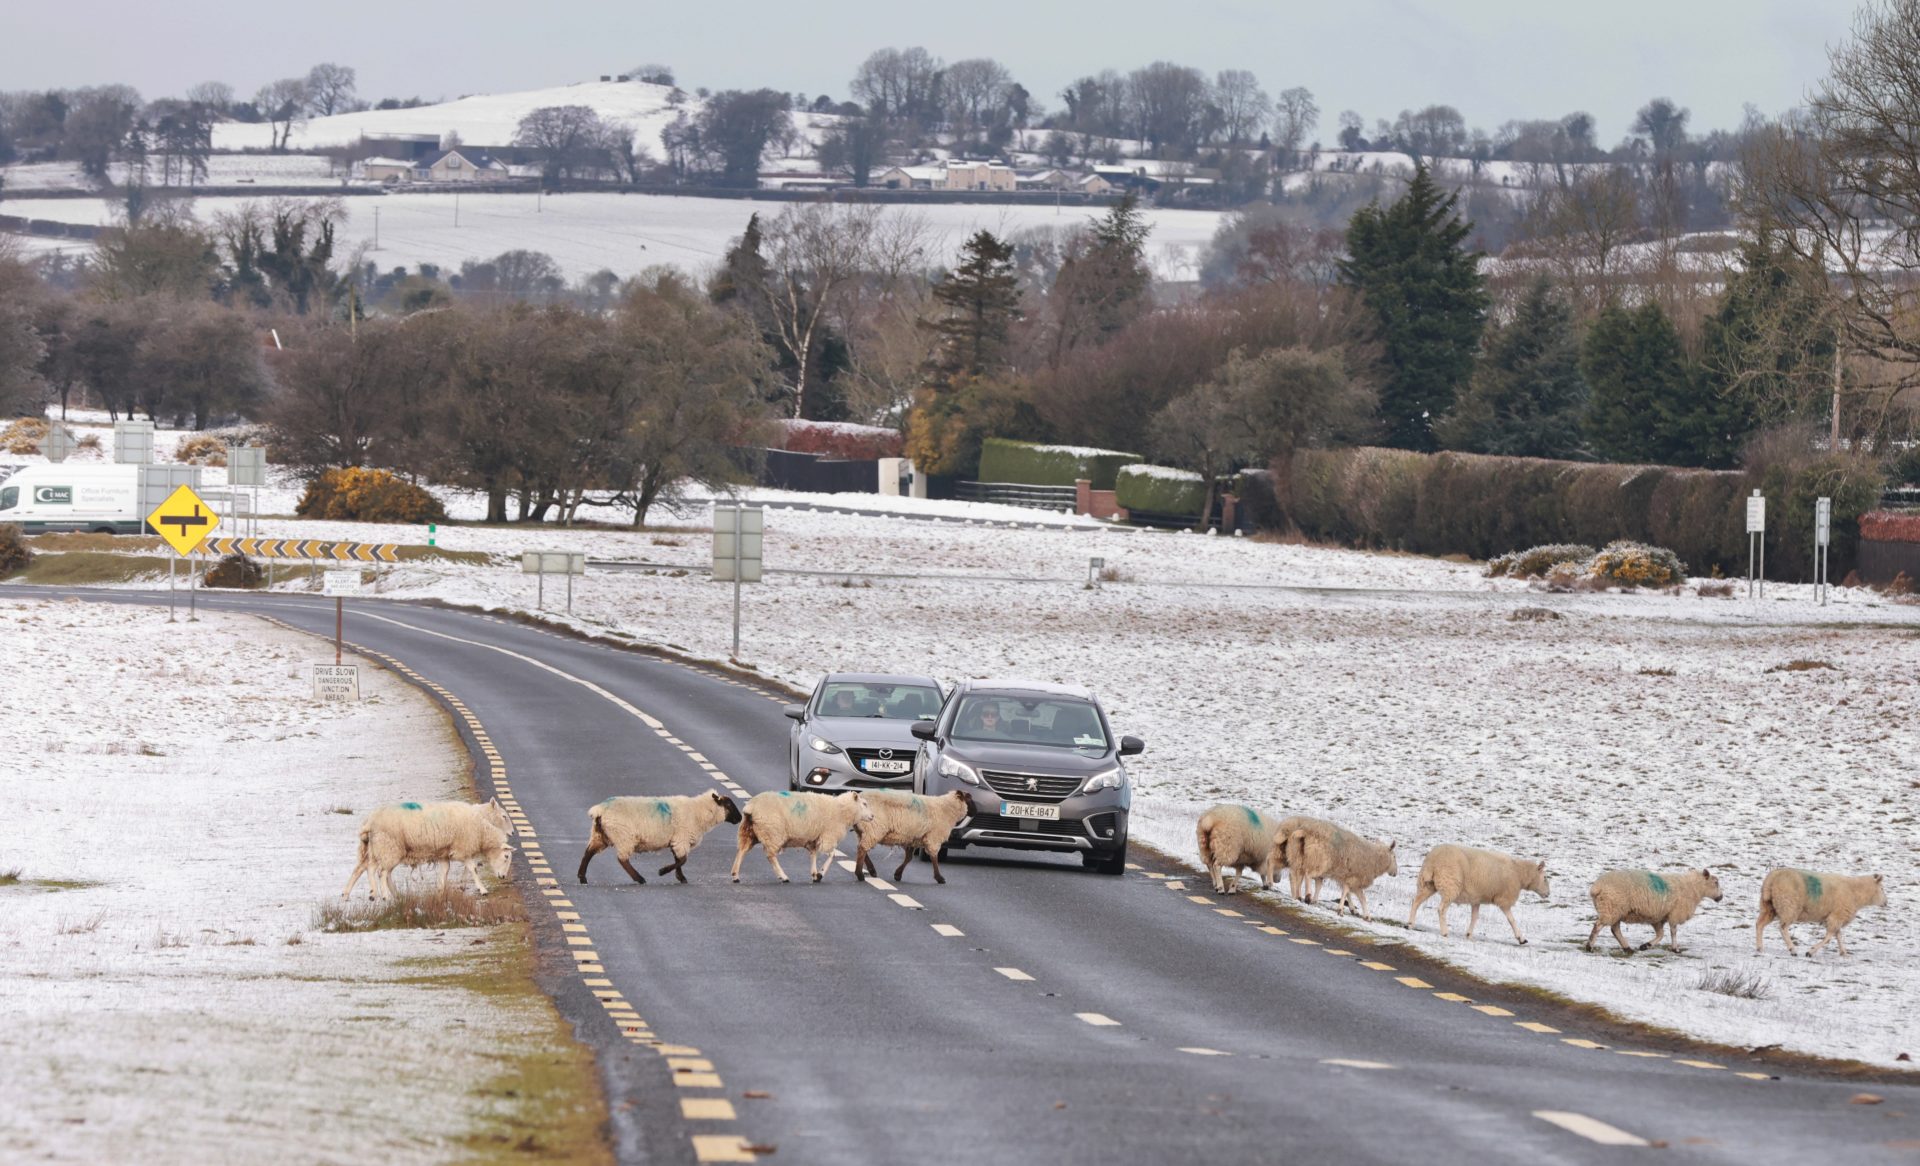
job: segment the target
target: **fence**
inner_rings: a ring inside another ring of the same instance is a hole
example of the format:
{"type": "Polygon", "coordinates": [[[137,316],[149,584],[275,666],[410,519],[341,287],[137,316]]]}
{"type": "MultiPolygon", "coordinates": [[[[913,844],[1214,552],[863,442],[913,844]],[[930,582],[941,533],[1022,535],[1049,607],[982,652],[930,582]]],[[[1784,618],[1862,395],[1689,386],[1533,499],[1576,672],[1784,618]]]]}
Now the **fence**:
{"type": "Polygon", "coordinates": [[[762,461],[757,483],[764,487],[804,492],[877,494],[879,489],[879,461],[875,459],[829,459],[819,455],[772,449],[757,451],[762,461]]]}
{"type": "Polygon", "coordinates": [[[1072,512],[1077,502],[1077,491],[1075,486],[1051,486],[1010,483],[959,481],[955,483],[955,496],[961,500],[994,503],[1037,509],[1072,512]]]}

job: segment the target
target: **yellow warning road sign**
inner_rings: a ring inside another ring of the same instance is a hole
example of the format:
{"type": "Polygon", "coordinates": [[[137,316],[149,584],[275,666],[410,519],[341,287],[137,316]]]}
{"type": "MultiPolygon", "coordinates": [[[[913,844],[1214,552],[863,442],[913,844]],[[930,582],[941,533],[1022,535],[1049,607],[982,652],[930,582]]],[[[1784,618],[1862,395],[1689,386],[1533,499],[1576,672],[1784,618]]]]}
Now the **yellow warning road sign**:
{"type": "Polygon", "coordinates": [[[219,524],[220,518],[188,485],[181,485],[147,516],[147,522],[181,556],[189,555],[219,524]]]}

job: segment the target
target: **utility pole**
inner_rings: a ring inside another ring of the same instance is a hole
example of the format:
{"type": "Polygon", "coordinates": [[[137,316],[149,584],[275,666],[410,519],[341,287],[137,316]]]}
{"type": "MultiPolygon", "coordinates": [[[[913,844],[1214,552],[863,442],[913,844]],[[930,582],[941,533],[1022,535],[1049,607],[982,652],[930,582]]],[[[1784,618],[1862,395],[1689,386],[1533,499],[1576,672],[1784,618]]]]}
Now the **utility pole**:
{"type": "Polygon", "coordinates": [[[380,249],[379,235],[380,224],[379,220],[380,212],[380,208],[376,205],[373,209],[374,226],[372,250],[377,251],[380,249]]]}
{"type": "Polygon", "coordinates": [[[1832,390],[1829,453],[1838,453],[1840,446],[1840,417],[1842,374],[1842,351],[1836,334],[1836,341],[1832,374],[1832,390]]]}

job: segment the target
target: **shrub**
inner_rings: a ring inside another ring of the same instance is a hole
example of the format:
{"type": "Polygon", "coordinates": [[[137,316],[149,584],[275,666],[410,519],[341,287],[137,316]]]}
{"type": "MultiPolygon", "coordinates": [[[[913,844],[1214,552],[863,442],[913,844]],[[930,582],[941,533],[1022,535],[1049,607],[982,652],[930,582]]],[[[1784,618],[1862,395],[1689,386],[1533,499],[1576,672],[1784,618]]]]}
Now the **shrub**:
{"type": "Polygon", "coordinates": [[[1583,563],[1595,555],[1594,547],[1578,544],[1550,544],[1523,551],[1509,552],[1490,561],[1486,570],[1489,576],[1509,576],[1517,578],[1536,578],[1544,575],[1553,567],[1564,562],[1583,563]]]}
{"type": "Polygon", "coordinates": [[[1198,473],[1166,467],[1135,464],[1122,467],[1117,474],[1114,488],[1116,504],[1124,508],[1160,514],[1199,516],[1206,499],[1206,482],[1198,473]]]}
{"type": "Polygon", "coordinates": [[[839,459],[862,460],[901,456],[904,440],[901,432],[889,428],[841,422],[824,422],[794,419],[779,421],[778,448],[792,452],[809,453],[839,459]]]}
{"type": "Polygon", "coordinates": [[[1587,572],[1590,576],[1619,585],[1661,587],[1683,583],[1687,574],[1685,564],[1670,550],[1621,539],[1610,544],[1594,555],[1587,565],[1587,572]]]}
{"type": "Polygon", "coordinates": [[[15,454],[37,454],[41,452],[41,443],[50,431],[50,424],[45,418],[29,417],[16,420],[0,432],[0,450],[15,454]]]}
{"type": "Polygon", "coordinates": [[[1114,489],[1118,472],[1124,466],[1144,461],[1139,454],[1098,448],[1039,444],[989,436],[983,440],[979,466],[980,481],[1063,486],[1073,486],[1078,479],[1090,479],[1093,489],[1114,489]]]}
{"type": "Polygon", "coordinates": [[[211,588],[253,589],[261,586],[265,581],[265,572],[261,565],[241,554],[235,553],[223,557],[206,573],[204,585],[211,588]]]}
{"type": "Polygon", "coordinates": [[[311,481],[296,508],[297,517],[351,521],[419,523],[443,520],[446,513],[439,501],[425,489],[399,479],[385,470],[354,467],[326,471],[311,481]]]}
{"type": "Polygon", "coordinates": [[[228,463],[227,453],[228,445],[224,439],[211,433],[196,433],[179,442],[175,452],[175,460],[182,463],[223,467],[228,463]]]}
{"type": "Polygon", "coordinates": [[[24,540],[23,529],[19,524],[0,524],[0,578],[25,569],[32,561],[34,554],[24,540]]]}

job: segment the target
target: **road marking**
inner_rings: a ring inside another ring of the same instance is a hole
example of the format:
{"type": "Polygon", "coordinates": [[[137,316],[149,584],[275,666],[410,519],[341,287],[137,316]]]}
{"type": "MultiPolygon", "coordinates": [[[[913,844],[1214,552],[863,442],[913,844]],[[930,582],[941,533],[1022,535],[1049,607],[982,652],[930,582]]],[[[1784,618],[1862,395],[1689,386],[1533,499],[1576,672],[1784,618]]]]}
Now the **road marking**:
{"type": "Polygon", "coordinates": [[[1138,870],[1142,869],[1139,864],[1131,863],[1125,863],[1125,869],[1132,870],[1138,870]]]}
{"type": "Polygon", "coordinates": [[[687,1057],[670,1057],[666,1059],[670,1068],[675,1071],[695,1071],[710,1072],[714,1069],[711,1061],[703,1058],[687,1057]]]}
{"type": "Polygon", "coordinates": [[[1511,1017],[1515,1013],[1494,1005],[1473,1005],[1473,1010],[1490,1016],[1501,1017],[1511,1017]]]}
{"type": "Polygon", "coordinates": [[[1264,925],[1259,928],[1263,933],[1271,935],[1282,936],[1289,934],[1286,931],[1269,925],[1264,925]]]}
{"type": "Polygon", "coordinates": [[[1456,993],[1448,992],[1436,992],[1432,994],[1438,999],[1449,1002],[1467,1003],[1471,1003],[1471,998],[1456,993]]]}
{"type": "Polygon", "coordinates": [[[702,1050],[690,1046],[672,1045],[662,1045],[655,1051],[664,1056],[699,1056],[702,1050]]]}
{"type": "Polygon", "coordinates": [[[1393,1064],[1373,1061],[1338,1058],[1322,1059],[1319,1064],[1368,1070],[1385,1070],[1394,1068],[1393,1064]]]}
{"type": "Polygon", "coordinates": [[[577,961],[583,961],[598,962],[599,958],[597,953],[592,951],[576,951],[571,953],[577,961]]]}
{"type": "Polygon", "coordinates": [[[1693,1060],[1676,1059],[1675,1063],[1692,1067],[1709,1070],[1723,1070],[1725,1066],[1705,1061],[1693,1060]]]}
{"type": "Polygon", "coordinates": [[[1736,1072],[1736,1076],[1752,1080],[1770,1080],[1774,1079],[1772,1075],[1766,1073],[1752,1072],[1736,1072]]]}
{"type": "Polygon", "coordinates": [[[1202,895],[1191,895],[1187,896],[1189,901],[1201,904],[1208,904],[1213,901],[1210,897],[1202,895]]]}
{"type": "Polygon", "coordinates": [[[1361,961],[1360,966],[1373,970],[1390,972],[1396,970],[1394,966],[1385,964],[1377,961],[1361,961]]]}
{"type": "Polygon", "coordinates": [[[923,909],[922,905],[910,896],[903,893],[893,893],[888,896],[891,901],[903,907],[916,910],[923,909]]]}
{"type": "Polygon", "coordinates": [[[750,1148],[746,1139],[737,1135],[693,1135],[691,1139],[696,1159],[701,1162],[758,1162],[758,1157],[750,1148]]]}
{"type": "Polygon", "coordinates": [[[1408,987],[1418,989],[1431,989],[1433,986],[1425,981],[1413,976],[1395,976],[1396,981],[1408,987]]]}
{"type": "Polygon", "coordinates": [[[1235,910],[1223,908],[1214,908],[1215,913],[1232,918],[1243,918],[1242,913],[1235,910]]]}
{"type": "Polygon", "coordinates": [[[577,923],[562,923],[563,932],[587,932],[586,925],[577,923]]]}
{"type": "Polygon", "coordinates": [[[683,1118],[691,1120],[734,1120],[737,1116],[731,1101],[725,1098],[682,1098],[680,1101],[683,1118]]]}
{"type": "Polygon", "coordinates": [[[1605,1050],[1607,1046],[1593,1041],[1577,1038],[1563,1038],[1561,1042],[1572,1046],[1592,1050],[1605,1050]]]}
{"type": "Polygon", "coordinates": [[[1035,978],[1017,968],[1009,967],[996,967],[994,970],[1008,979],[1016,981],[1031,981],[1035,978]]]}
{"type": "Polygon", "coordinates": [[[956,926],[943,923],[931,924],[933,930],[938,934],[944,937],[964,937],[964,932],[956,926]]]}
{"type": "Polygon", "coordinates": [[[1536,1033],[1547,1034],[1557,1034],[1562,1030],[1537,1022],[1515,1022],[1516,1026],[1536,1033]]]}
{"type": "Polygon", "coordinates": [[[608,979],[602,978],[589,978],[582,981],[584,985],[590,987],[610,987],[612,982],[608,979]]]}
{"type": "Polygon", "coordinates": [[[1298,944],[1316,946],[1321,946],[1319,941],[1311,939],[1298,937],[1293,937],[1289,941],[1298,944]]]}
{"type": "Polygon", "coordinates": [[[1615,1050],[1619,1055],[1643,1058],[1666,1058],[1668,1054],[1658,1052],[1619,1050],[1615,1050]]]}
{"type": "Polygon", "coordinates": [[[1177,891],[1185,889],[1183,882],[1176,880],[1170,880],[1161,885],[1177,891]]]}
{"type": "Polygon", "coordinates": [[[722,1080],[717,1073],[707,1072],[675,1072],[672,1077],[676,1086],[686,1088],[723,1088],[722,1080]]]}
{"type": "Polygon", "coordinates": [[[613,989],[609,986],[604,988],[596,988],[593,992],[593,996],[604,999],[618,999],[622,997],[622,993],[617,990],[613,989]]]}
{"type": "Polygon", "coordinates": [[[882,891],[891,891],[895,889],[893,885],[873,875],[869,875],[865,881],[871,886],[882,891]]]}
{"type": "Polygon", "coordinates": [[[1230,1052],[1204,1047],[1180,1047],[1177,1051],[1198,1056],[1232,1056],[1230,1052]]]}
{"type": "Polygon", "coordinates": [[[855,865],[852,861],[846,860],[841,860],[838,864],[842,869],[849,873],[855,873],[855,865]]]}
{"type": "Polygon", "coordinates": [[[1564,1111],[1541,1110],[1533,1112],[1533,1116],[1595,1143],[1604,1145],[1645,1147],[1650,1144],[1647,1140],[1585,1115],[1564,1111]]]}
{"type": "Polygon", "coordinates": [[[1326,953],[1333,956],[1350,957],[1355,953],[1341,949],[1325,949],[1326,953]]]}
{"type": "Polygon", "coordinates": [[[1075,1013],[1076,1018],[1091,1026],[1120,1026],[1120,1022],[1102,1014],[1091,1012],[1075,1013]]]}
{"type": "Polygon", "coordinates": [[[1165,879],[1170,877],[1160,872],[1145,872],[1147,877],[1153,879],[1165,879]]]}

